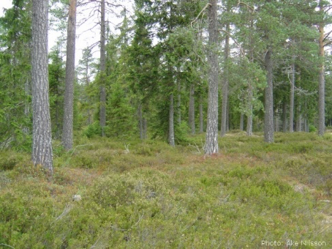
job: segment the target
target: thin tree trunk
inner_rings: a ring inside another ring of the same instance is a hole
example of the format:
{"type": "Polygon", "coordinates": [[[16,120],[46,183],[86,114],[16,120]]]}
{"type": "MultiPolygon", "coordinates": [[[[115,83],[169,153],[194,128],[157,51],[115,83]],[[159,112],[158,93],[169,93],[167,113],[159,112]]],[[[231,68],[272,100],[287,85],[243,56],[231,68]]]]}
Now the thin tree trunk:
{"type": "Polygon", "coordinates": [[[203,101],[202,94],[200,94],[199,105],[199,132],[202,133],[204,132],[204,118],[203,114],[204,116],[203,109],[203,101]]]}
{"type": "Polygon", "coordinates": [[[277,115],[275,115],[275,132],[279,132],[279,116],[277,115]]]}
{"type": "Polygon", "coordinates": [[[69,15],[68,21],[67,38],[67,49],[66,72],[65,86],[64,107],[63,131],[62,136],[62,142],[65,149],[68,150],[72,149],[73,143],[73,114],[74,92],[75,66],[75,51],[76,29],[76,0],[70,0],[69,15]]]}
{"type": "Polygon", "coordinates": [[[265,90],[265,105],[264,126],[264,141],[268,143],[273,143],[274,141],[274,135],[273,114],[273,70],[272,55],[272,51],[271,47],[269,47],[265,57],[265,64],[267,72],[267,86],[265,90]]]}
{"type": "MultiPolygon", "coordinates": [[[[30,84],[28,79],[26,79],[25,84],[25,95],[27,96],[24,105],[24,113],[25,117],[29,117],[31,109],[30,111],[31,106],[28,100],[28,96],[30,96],[31,95],[30,84]]],[[[24,126],[22,130],[25,135],[27,135],[31,132],[30,131],[28,126],[24,126]]]]}
{"type": "Polygon", "coordinates": [[[32,0],[32,51],[31,55],[32,75],[32,95],[33,117],[33,137],[32,160],[35,165],[42,165],[52,176],[53,172],[53,153],[52,146],[51,123],[50,117],[49,94],[48,69],[48,53],[47,49],[48,43],[48,1],[42,0],[32,0]]]}
{"type": "Polygon", "coordinates": [[[190,86],[190,91],[189,108],[189,126],[191,130],[191,134],[195,134],[195,107],[194,90],[194,86],[192,83],[190,86]]]}
{"type": "Polygon", "coordinates": [[[253,96],[253,91],[251,83],[249,81],[248,90],[248,105],[247,109],[248,113],[247,118],[247,136],[252,136],[253,124],[253,106],[252,102],[253,96]]]}
{"type": "Polygon", "coordinates": [[[181,110],[181,86],[180,82],[178,82],[177,87],[178,93],[177,98],[178,96],[177,105],[177,111],[178,113],[177,118],[178,120],[177,121],[179,125],[182,121],[181,110]]]}
{"type": "Polygon", "coordinates": [[[242,112],[240,115],[240,130],[243,131],[244,129],[244,116],[242,112]]]}
{"type": "Polygon", "coordinates": [[[174,99],[173,94],[170,95],[169,116],[169,143],[171,146],[175,146],[175,142],[174,127],[174,99]]]}
{"type": "Polygon", "coordinates": [[[291,79],[290,100],[289,123],[289,132],[293,132],[294,118],[294,104],[295,86],[295,65],[293,62],[292,67],[291,79]]]}
{"type": "Polygon", "coordinates": [[[105,83],[106,63],[106,59],[105,38],[106,34],[105,23],[105,0],[101,0],[101,27],[100,48],[100,72],[101,76],[100,81],[100,111],[100,124],[102,132],[101,136],[105,136],[104,127],[105,129],[106,123],[106,94],[105,83]]]}
{"type": "Polygon", "coordinates": [[[207,130],[206,135],[205,154],[209,155],[219,153],[218,140],[218,57],[215,51],[218,42],[217,21],[217,0],[210,0],[209,15],[209,53],[208,60],[210,68],[209,75],[208,105],[208,111],[207,130]]]}
{"type": "Polygon", "coordinates": [[[283,132],[286,132],[287,130],[287,106],[285,100],[283,103],[283,132]]]}
{"type": "Polygon", "coordinates": [[[228,89],[229,85],[228,74],[228,68],[229,48],[229,36],[230,26],[227,22],[226,27],[225,47],[224,50],[224,78],[222,88],[222,103],[221,122],[221,137],[222,137],[226,134],[227,130],[227,116],[228,96],[228,89]]]}
{"type": "MultiPolygon", "coordinates": [[[[324,24],[323,22],[319,24],[319,35],[320,33],[319,40],[319,55],[320,59],[319,74],[319,87],[318,91],[319,97],[318,104],[319,108],[318,113],[319,113],[318,134],[319,136],[323,136],[325,132],[325,66],[324,59],[325,55],[324,48],[324,24]]],[[[322,4],[322,0],[319,2],[320,12],[324,12],[324,10],[322,4]]]]}
{"type": "Polygon", "coordinates": [[[302,130],[302,124],[301,126],[302,121],[301,110],[301,106],[299,102],[298,104],[297,111],[298,115],[297,115],[296,130],[297,132],[301,132],[302,130]]]}

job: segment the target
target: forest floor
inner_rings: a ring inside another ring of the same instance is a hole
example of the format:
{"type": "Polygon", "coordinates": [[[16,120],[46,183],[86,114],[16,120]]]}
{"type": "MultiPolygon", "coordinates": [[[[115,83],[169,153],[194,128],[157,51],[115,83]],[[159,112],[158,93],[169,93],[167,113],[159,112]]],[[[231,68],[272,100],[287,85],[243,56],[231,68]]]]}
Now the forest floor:
{"type": "Polygon", "coordinates": [[[76,141],[76,148],[65,153],[59,142],[54,142],[54,175],[51,180],[37,167],[32,167],[29,155],[12,151],[0,151],[0,248],[117,248],[332,248],[332,134],[327,134],[323,138],[311,133],[276,133],[274,144],[265,144],[261,133],[249,138],[242,132],[234,132],[219,140],[220,154],[215,156],[203,156],[204,134],[188,137],[187,145],[179,145],[173,148],[160,141],[128,141],[105,138],[89,139],[82,137],[76,141]]]}

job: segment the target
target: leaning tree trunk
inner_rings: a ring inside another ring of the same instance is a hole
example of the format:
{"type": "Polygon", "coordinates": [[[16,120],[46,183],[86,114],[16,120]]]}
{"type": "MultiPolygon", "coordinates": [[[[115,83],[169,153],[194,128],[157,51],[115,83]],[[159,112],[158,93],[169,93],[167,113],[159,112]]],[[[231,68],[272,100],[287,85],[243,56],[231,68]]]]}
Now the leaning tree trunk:
{"type": "Polygon", "coordinates": [[[105,0],[101,0],[101,26],[100,47],[100,76],[101,74],[100,83],[100,124],[102,132],[102,136],[106,135],[105,134],[104,130],[106,125],[106,91],[105,84],[106,64],[106,59],[105,38],[106,34],[105,23],[105,0]]]}
{"type": "MultiPolygon", "coordinates": [[[[319,41],[319,55],[320,59],[319,74],[319,87],[318,91],[319,97],[318,104],[319,108],[318,113],[319,113],[318,134],[319,136],[323,136],[325,132],[325,70],[324,55],[325,57],[324,48],[324,24],[323,22],[319,24],[319,34],[320,32],[319,41]]],[[[322,5],[321,0],[320,3],[320,11],[324,11],[322,5]]]]}
{"type": "Polygon", "coordinates": [[[48,43],[48,38],[47,34],[48,30],[48,1],[42,0],[33,0],[32,5],[32,50],[31,54],[32,76],[32,95],[33,117],[33,137],[32,160],[35,165],[41,165],[51,174],[53,174],[53,159],[52,142],[49,97],[48,66],[48,53],[47,49],[48,43]]]}
{"type": "Polygon", "coordinates": [[[65,85],[64,108],[64,116],[63,125],[62,142],[65,149],[68,150],[72,149],[73,143],[73,113],[74,91],[75,67],[75,51],[76,29],[76,0],[70,0],[69,15],[68,19],[67,40],[67,49],[66,72],[65,85]]]}
{"type": "Polygon", "coordinates": [[[209,73],[209,79],[208,102],[208,111],[207,130],[206,135],[205,154],[209,155],[218,153],[219,149],[218,144],[218,57],[215,51],[218,42],[217,21],[217,0],[210,0],[209,15],[209,49],[208,60],[210,68],[209,73]]]}
{"type": "Polygon", "coordinates": [[[274,135],[273,114],[273,70],[272,55],[272,51],[271,47],[269,47],[265,57],[265,64],[267,72],[267,86],[265,90],[265,105],[264,126],[264,141],[268,143],[273,143],[274,139],[274,135]]]}

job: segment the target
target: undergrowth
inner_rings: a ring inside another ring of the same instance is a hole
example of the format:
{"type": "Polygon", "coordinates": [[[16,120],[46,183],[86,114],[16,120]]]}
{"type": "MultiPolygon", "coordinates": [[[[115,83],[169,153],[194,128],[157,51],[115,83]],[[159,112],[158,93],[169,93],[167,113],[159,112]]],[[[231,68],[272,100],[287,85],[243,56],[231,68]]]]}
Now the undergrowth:
{"type": "Polygon", "coordinates": [[[71,151],[65,152],[59,143],[55,142],[54,151],[55,174],[51,180],[41,170],[31,165],[29,155],[10,151],[0,152],[0,247],[9,248],[270,248],[264,243],[273,242],[281,243],[275,248],[287,248],[287,241],[302,243],[299,248],[312,248],[312,243],[319,243],[319,248],[332,248],[332,216],[331,200],[332,190],[332,139],[328,136],[321,138],[313,134],[300,133],[288,134],[276,134],[275,144],[263,144],[261,134],[252,137],[248,137],[241,133],[232,133],[219,140],[221,152],[218,156],[205,157],[202,148],[203,135],[189,136],[187,144],[173,148],[160,141],[119,141],[97,138],[81,138],[79,142],[71,151]],[[73,201],[73,195],[81,195],[81,200],[73,201]]]}

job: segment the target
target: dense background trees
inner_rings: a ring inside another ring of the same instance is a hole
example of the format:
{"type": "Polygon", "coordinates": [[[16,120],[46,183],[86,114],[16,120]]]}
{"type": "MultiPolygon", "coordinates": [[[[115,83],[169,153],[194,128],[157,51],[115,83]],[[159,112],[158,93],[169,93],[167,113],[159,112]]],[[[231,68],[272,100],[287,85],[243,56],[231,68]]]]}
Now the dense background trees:
{"type": "MultiPolygon", "coordinates": [[[[237,1],[233,0],[213,1],[157,1],[138,0],[120,4],[115,1],[90,2],[78,1],[78,9],[89,17],[93,12],[100,24],[99,46],[88,46],[84,51],[74,73],[68,66],[73,66],[72,55],[65,56],[65,47],[61,41],[49,53],[49,89],[53,139],[63,139],[66,148],[71,149],[70,127],[74,127],[74,132],[88,136],[102,136],[122,138],[135,137],[142,139],[151,138],[167,140],[171,145],[190,142],[190,134],[207,130],[205,150],[207,154],[218,153],[218,144],[213,144],[220,129],[223,137],[229,129],[246,129],[249,136],[255,132],[264,131],[265,142],[274,142],[274,131],[319,131],[320,136],[324,134],[325,126],[331,125],[331,55],[328,51],[331,45],[330,30],[331,18],[329,1],[290,0],[284,1],[237,1]],[[105,18],[112,9],[121,23],[116,27],[105,18]],[[72,116],[74,121],[69,120],[65,127],[65,119],[72,116]],[[72,77],[67,79],[72,85],[65,84],[66,77],[72,77]],[[83,10],[94,9],[89,14],[83,10]],[[134,7],[128,12],[128,4],[134,7]]],[[[32,131],[32,88],[30,55],[31,41],[31,0],[13,1],[13,7],[5,11],[5,15],[0,18],[0,83],[0,149],[12,147],[31,151],[32,131]]],[[[65,7],[56,11],[63,16],[73,15],[68,9],[68,1],[53,1],[66,3],[65,7]]]]}

